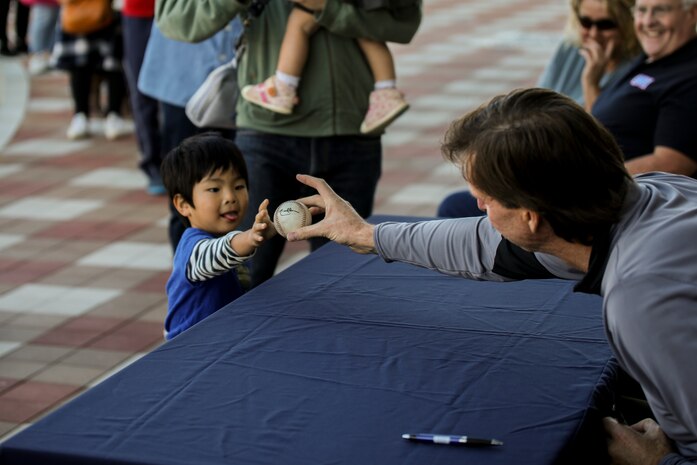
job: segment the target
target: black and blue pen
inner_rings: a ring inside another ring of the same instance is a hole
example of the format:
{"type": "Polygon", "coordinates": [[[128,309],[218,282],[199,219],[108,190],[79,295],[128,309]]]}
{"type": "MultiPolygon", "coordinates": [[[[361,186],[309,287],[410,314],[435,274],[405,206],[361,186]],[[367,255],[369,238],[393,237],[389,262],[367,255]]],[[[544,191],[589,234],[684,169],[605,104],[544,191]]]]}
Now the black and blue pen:
{"type": "Polygon", "coordinates": [[[473,438],[468,436],[425,433],[418,433],[414,434],[403,434],[402,439],[440,444],[456,444],[482,446],[496,446],[503,445],[502,441],[495,439],[491,439],[473,438]]]}

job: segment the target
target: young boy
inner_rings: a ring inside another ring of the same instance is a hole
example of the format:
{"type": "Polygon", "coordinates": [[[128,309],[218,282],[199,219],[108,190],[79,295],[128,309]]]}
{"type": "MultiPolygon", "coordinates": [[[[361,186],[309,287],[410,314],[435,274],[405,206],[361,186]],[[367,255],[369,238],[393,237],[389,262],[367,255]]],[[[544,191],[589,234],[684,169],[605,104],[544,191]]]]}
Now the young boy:
{"type": "MultiPolygon", "coordinates": [[[[308,58],[310,38],[319,27],[313,14],[296,5],[289,15],[283,40],[280,50],[276,73],[260,84],[245,86],[241,91],[241,95],[245,100],[280,114],[291,114],[294,106],[298,103],[297,92],[302,72],[308,58]]],[[[377,134],[409,108],[402,93],[396,89],[396,76],[394,60],[386,43],[358,37],[357,42],[373,74],[375,86],[369,97],[369,108],[359,130],[364,134],[377,134]]]]}
{"type": "Polygon", "coordinates": [[[176,209],[183,217],[187,227],[176,249],[172,273],[167,283],[168,311],[165,322],[165,338],[170,339],[202,320],[241,295],[244,291],[239,281],[235,268],[251,257],[259,246],[276,233],[267,209],[268,199],[260,203],[253,227],[246,231],[236,231],[248,207],[248,176],[244,158],[235,144],[215,133],[204,133],[185,140],[168,154],[162,163],[163,182],[176,209]]]}

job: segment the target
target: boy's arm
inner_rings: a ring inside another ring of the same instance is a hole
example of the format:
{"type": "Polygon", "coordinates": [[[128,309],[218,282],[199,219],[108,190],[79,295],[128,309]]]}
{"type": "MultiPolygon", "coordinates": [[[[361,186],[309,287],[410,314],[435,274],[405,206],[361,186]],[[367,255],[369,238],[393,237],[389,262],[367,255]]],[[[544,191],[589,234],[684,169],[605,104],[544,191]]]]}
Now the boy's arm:
{"type": "Polygon", "coordinates": [[[238,235],[233,236],[230,241],[231,246],[237,254],[244,255],[250,255],[266,240],[274,236],[276,232],[268,212],[268,206],[269,202],[266,198],[259,206],[252,228],[238,235]]]}
{"type": "Polygon", "coordinates": [[[188,42],[197,42],[207,39],[223,28],[239,13],[247,9],[251,0],[156,0],[155,15],[157,26],[164,35],[172,39],[188,42]]]}
{"type": "Polygon", "coordinates": [[[250,258],[253,254],[253,252],[246,256],[242,256],[236,253],[231,244],[235,236],[243,234],[241,231],[232,231],[226,235],[218,238],[206,239],[200,240],[193,248],[187,267],[187,278],[192,282],[201,282],[223,274],[236,267],[250,258]]]}
{"type": "Polygon", "coordinates": [[[334,34],[354,38],[364,38],[382,42],[409,43],[415,34],[420,24],[422,17],[422,2],[418,0],[413,5],[395,10],[390,10],[385,8],[368,11],[343,0],[292,0],[295,2],[317,12],[316,19],[321,26],[334,34]]]}

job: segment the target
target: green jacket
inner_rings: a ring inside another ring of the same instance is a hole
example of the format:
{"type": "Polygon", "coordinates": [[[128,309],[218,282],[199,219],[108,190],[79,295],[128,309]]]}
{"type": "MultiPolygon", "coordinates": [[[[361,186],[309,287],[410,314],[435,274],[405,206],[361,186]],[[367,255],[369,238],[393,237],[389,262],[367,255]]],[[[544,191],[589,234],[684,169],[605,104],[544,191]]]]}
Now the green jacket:
{"type": "MultiPolygon", "coordinates": [[[[284,135],[315,137],[359,134],[359,127],[367,110],[369,93],[373,90],[373,76],[361,51],[354,39],[360,37],[387,42],[408,43],[416,32],[421,20],[421,0],[413,5],[391,11],[386,9],[366,11],[341,0],[326,0],[325,8],[316,18],[321,27],[312,37],[308,61],[304,69],[298,93],[300,101],[291,115],[281,115],[250,104],[240,97],[237,106],[237,124],[239,128],[284,135]]],[[[156,0],[156,19],[158,27],[165,35],[177,40],[196,42],[208,38],[224,27],[238,14],[246,17],[247,2],[236,0],[156,0]]],[[[260,82],[274,74],[287,18],[293,4],[286,0],[271,0],[258,18],[252,18],[246,33],[248,47],[239,64],[238,81],[240,87],[260,82]]]]}

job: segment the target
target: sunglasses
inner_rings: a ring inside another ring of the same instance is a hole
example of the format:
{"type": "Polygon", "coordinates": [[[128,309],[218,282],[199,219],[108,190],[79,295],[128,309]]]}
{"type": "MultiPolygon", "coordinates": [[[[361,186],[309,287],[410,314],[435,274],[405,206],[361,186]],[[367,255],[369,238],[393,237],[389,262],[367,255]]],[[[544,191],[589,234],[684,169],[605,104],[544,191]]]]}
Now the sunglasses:
{"type": "Polygon", "coordinates": [[[594,26],[600,31],[610,30],[617,28],[617,24],[614,20],[608,19],[593,20],[586,16],[577,16],[578,20],[581,26],[585,29],[590,29],[594,26]]]}

